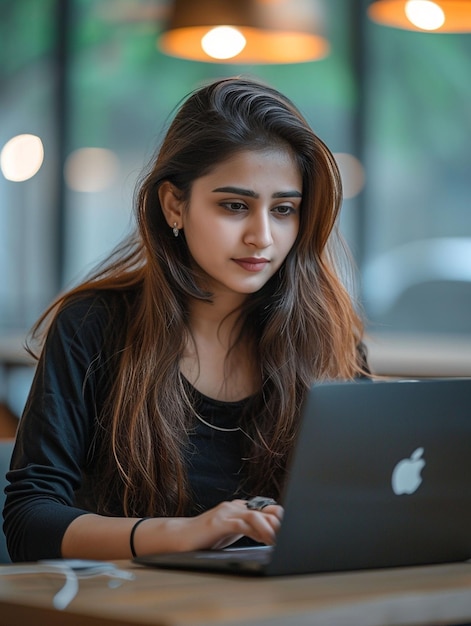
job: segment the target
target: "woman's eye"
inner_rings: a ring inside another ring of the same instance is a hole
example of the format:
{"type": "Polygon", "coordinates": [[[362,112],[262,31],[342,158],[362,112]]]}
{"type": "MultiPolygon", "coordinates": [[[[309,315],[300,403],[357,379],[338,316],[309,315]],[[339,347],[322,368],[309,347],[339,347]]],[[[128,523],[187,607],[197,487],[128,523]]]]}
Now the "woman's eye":
{"type": "Polygon", "coordinates": [[[222,206],[230,211],[234,212],[238,212],[246,210],[246,205],[242,203],[238,202],[225,202],[227,203],[222,203],[222,206]]]}
{"type": "Polygon", "coordinates": [[[291,206],[283,205],[275,207],[274,207],[273,211],[278,214],[282,216],[287,216],[292,214],[295,213],[295,208],[291,206]]]}

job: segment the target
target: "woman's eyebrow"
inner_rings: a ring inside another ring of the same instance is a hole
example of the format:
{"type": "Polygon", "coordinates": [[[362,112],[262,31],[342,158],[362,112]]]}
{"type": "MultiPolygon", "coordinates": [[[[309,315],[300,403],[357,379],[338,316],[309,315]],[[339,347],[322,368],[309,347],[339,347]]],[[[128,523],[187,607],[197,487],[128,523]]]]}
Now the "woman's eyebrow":
{"type": "Polygon", "coordinates": [[[290,198],[294,197],[298,198],[302,198],[302,193],[296,190],[289,190],[287,191],[277,192],[272,195],[273,198],[290,198]]]}
{"type": "MultiPolygon", "coordinates": [[[[231,186],[215,188],[213,192],[233,193],[238,195],[255,198],[257,198],[260,196],[255,191],[231,186]]],[[[292,198],[290,197],[302,198],[301,192],[294,190],[290,190],[286,191],[275,192],[272,196],[274,198],[292,198]]]]}
{"type": "Polygon", "coordinates": [[[227,187],[222,187],[214,189],[213,192],[217,192],[232,193],[239,195],[256,198],[260,197],[257,193],[252,190],[245,189],[231,186],[225,186],[227,187]]]}

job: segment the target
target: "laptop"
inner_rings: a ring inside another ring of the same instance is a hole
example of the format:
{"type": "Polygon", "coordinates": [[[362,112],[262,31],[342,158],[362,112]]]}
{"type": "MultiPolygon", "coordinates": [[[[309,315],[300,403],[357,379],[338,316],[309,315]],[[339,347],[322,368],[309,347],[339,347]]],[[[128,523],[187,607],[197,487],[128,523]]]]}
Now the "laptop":
{"type": "Polygon", "coordinates": [[[154,567],[268,576],[303,574],[444,563],[468,560],[471,556],[471,379],[432,379],[416,381],[368,381],[316,384],[310,389],[304,405],[301,426],[289,467],[282,503],[285,510],[276,545],[142,556],[134,559],[136,563],[154,567]]]}

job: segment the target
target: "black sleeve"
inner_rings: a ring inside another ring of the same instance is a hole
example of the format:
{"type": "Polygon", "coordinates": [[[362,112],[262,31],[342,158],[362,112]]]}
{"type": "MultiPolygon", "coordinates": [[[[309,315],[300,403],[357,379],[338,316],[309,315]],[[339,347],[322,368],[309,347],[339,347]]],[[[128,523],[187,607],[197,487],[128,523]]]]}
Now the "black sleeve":
{"type": "Polygon", "coordinates": [[[61,557],[61,541],[68,526],[75,518],[89,511],[76,507],[74,495],[81,485],[82,472],[94,433],[100,375],[99,363],[102,357],[103,335],[107,310],[96,301],[89,300],[69,305],[60,312],[50,330],[40,359],[19,428],[10,471],[7,475],[6,502],[4,510],[4,527],[9,552],[13,561],[28,561],[61,557]]]}

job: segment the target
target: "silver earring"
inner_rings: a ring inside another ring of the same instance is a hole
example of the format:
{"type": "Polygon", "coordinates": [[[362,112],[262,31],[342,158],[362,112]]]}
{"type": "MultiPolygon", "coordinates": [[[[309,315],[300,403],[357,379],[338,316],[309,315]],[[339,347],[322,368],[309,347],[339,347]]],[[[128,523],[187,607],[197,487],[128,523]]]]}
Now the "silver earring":
{"type": "Polygon", "coordinates": [[[177,225],[176,221],[173,226],[172,230],[174,237],[178,237],[179,235],[179,230],[177,226],[177,225]]]}

